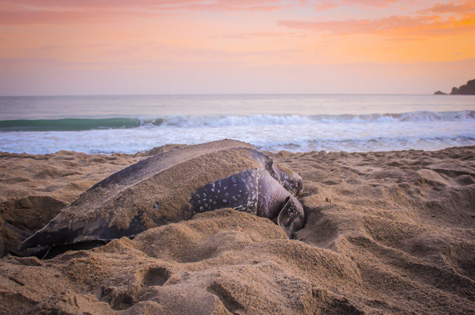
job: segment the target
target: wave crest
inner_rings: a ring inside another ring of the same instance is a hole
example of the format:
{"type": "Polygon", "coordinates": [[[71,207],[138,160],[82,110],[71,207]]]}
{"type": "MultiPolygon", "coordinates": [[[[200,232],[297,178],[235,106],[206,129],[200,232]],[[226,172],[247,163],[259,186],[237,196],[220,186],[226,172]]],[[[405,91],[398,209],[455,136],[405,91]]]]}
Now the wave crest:
{"type": "Polygon", "coordinates": [[[341,124],[348,123],[365,123],[369,122],[382,123],[416,122],[425,121],[475,121],[475,111],[466,111],[457,112],[443,112],[421,111],[393,114],[365,114],[355,115],[351,114],[335,115],[265,115],[261,114],[249,115],[177,115],[146,118],[118,118],[96,119],[68,119],[46,120],[8,120],[0,121],[0,131],[76,131],[102,129],[151,128],[175,127],[180,128],[243,126],[289,125],[307,125],[337,123],[341,124]]]}

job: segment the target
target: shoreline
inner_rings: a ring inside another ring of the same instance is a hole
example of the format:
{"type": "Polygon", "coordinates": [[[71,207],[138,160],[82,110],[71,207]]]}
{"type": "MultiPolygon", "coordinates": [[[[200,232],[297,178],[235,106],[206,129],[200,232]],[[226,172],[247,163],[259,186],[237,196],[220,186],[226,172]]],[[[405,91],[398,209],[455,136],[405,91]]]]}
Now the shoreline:
{"type": "MultiPolygon", "coordinates": [[[[442,314],[475,312],[475,266],[475,145],[431,151],[416,150],[361,152],[267,152],[276,162],[300,173],[304,181],[304,192],[299,198],[307,213],[306,224],[291,241],[269,220],[230,210],[221,210],[195,216],[191,220],[147,230],[132,240],[124,238],[92,250],[69,252],[47,261],[9,256],[0,259],[0,313],[8,314],[45,311],[111,313],[122,310],[125,314],[167,312],[191,313],[195,311],[223,314],[230,312],[259,313],[373,313],[396,314],[423,313],[442,314]]],[[[52,154],[40,155],[0,153],[1,183],[0,249],[4,252],[23,236],[10,226],[23,230],[39,228],[82,192],[109,175],[150,155],[174,149],[177,145],[166,145],[143,153],[102,155],[62,151],[52,154]]]]}
{"type": "MultiPolygon", "coordinates": [[[[55,152],[47,153],[31,153],[25,152],[17,153],[19,152],[0,151],[0,158],[11,155],[14,156],[45,156],[47,157],[58,154],[74,154],[106,156],[120,156],[147,157],[156,154],[155,152],[162,152],[162,150],[168,150],[175,148],[189,146],[194,144],[174,143],[172,144],[166,144],[154,147],[151,149],[140,150],[133,153],[121,152],[113,152],[109,153],[103,152],[96,152],[90,153],[81,151],[69,150],[59,150],[55,152]]],[[[296,155],[322,152],[329,153],[349,153],[347,154],[376,153],[403,152],[413,151],[424,152],[435,152],[459,148],[468,148],[475,147],[475,145],[455,145],[433,149],[423,149],[415,148],[399,149],[377,150],[361,151],[339,150],[330,150],[324,149],[320,150],[298,151],[293,151],[289,148],[287,149],[271,150],[251,144],[258,150],[264,152],[269,155],[274,156],[283,152],[296,155]]],[[[222,138],[217,140],[223,140],[222,138]]]]}

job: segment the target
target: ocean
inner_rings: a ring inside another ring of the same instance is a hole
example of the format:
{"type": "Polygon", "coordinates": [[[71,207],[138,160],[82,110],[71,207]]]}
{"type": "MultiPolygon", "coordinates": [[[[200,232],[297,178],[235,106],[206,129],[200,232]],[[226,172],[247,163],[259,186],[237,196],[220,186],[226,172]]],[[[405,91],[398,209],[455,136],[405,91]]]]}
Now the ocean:
{"type": "Polygon", "coordinates": [[[253,144],[259,149],[275,152],[282,150],[294,152],[307,152],[316,150],[360,152],[416,149],[433,150],[456,146],[475,145],[475,96],[395,95],[153,95],[149,96],[52,96],[0,97],[0,152],[43,154],[66,150],[89,153],[135,153],[167,144],[194,144],[227,138],[240,140],[253,144]]]}

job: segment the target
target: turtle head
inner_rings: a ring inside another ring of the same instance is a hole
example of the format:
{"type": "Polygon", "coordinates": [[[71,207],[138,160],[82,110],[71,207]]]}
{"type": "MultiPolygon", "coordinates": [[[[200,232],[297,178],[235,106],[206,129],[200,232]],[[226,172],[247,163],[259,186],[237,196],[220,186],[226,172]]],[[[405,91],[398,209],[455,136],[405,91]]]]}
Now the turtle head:
{"type": "Polygon", "coordinates": [[[268,170],[272,177],[279,181],[284,188],[296,197],[303,191],[303,182],[301,176],[288,168],[275,164],[272,158],[260,152],[255,150],[249,149],[252,153],[252,157],[263,167],[268,170]]]}
{"type": "Polygon", "coordinates": [[[303,227],[304,223],[305,216],[303,208],[301,204],[296,198],[291,195],[286,198],[281,209],[277,218],[277,223],[287,234],[291,238],[295,232],[303,227]]]}
{"type": "Polygon", "coordinates": [[[303,184],[302,177],[297,173],[289,169],[279,165],[274,165],[274,169],[277,176],[277,180],[281,183],[283,187],[295,196],[298,196],[303,190],[303,184]]]}

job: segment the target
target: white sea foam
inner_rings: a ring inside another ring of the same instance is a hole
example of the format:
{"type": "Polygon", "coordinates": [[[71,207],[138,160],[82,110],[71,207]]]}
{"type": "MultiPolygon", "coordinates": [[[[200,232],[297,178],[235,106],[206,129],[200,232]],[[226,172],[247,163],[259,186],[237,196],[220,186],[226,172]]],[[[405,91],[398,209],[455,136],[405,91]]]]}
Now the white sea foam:
{"type": "MultiPolygon", "coordinates": [[[[452,146],[475,145],[475,97],[397,96],[377,96],[207,96],[167,97],[118,97],[117,99],[100,97],[90,99],[81,97],[17,99],[12,104],[21,104],[27,102],[28,106],[10,107],[5,118],[0,111],[0,151],[36,153],[50,153],[62,150],[71,150],[92,153],[132,153],[171,143],[194,144],[226,138],[241,140],[255,145],[260,149],[272,151],[287,150],[294,152],[305,152],[315,150],[340,151],[369,151],[414,149],[435,150],[452,146]],[[55,111],[48,112],[32,119],[30,110],[21,112],[21,108],[33,108],[37,104],[55,103],[55,111]],[[60,106],[61,102],[69,102],[65,109],[60,106]],[[92,115],[81,116],[81,112],[96,113],[92,115]],[[108,106],[101,109],[99,105],[105,101],[108,106]],[[87,109],[82,111],[75,107],[81,105],[87,109]],[[132,108],[126,106],[132,103],[139,104],[132,108]],[[126,113],[137,113],[132,116],[126,113]]],[[[0,98],[0,104],[12,100],[0,98]]]]}
{"type": "Polygon", "coordinates": [[[475,120],[453,121],[403,121],[341,122],[311,124],[253,125],[238,125],[185,127],[165,126],[150,128],[119,129],[49,132],[8,132],[0,133],[0,150],[10,152],[49,153],[61,150],[72,150],[90,153],[111,153],[116,152],[133,153],[169,143],[194,144],[226,138],[230,138],[249,142],[264,150],[277,151],[285,149],[293,152],[317,150],[338,151],[360,151],[417,149],[434,150],[450,146],[475,145],[475,120]]]}
{"type": "Polygon", "coordinates": [[[149,128],[156,127],[179,127],[183,128],[198,127],[250,126],[287,125],[313,125],[325,123],[357,123],[378,122],[382,123],[387,122],[417,122],[440,121],[468,121],[475,120],[475,111],[466,111],[456,112],[443,112],[421,111],[393,114],[366,114],[356,115],[352,114],[332,115],[265,115],[261,114],[247,115],[175,115],[150,118],[139,118],[141,126],[149,128]]]}

